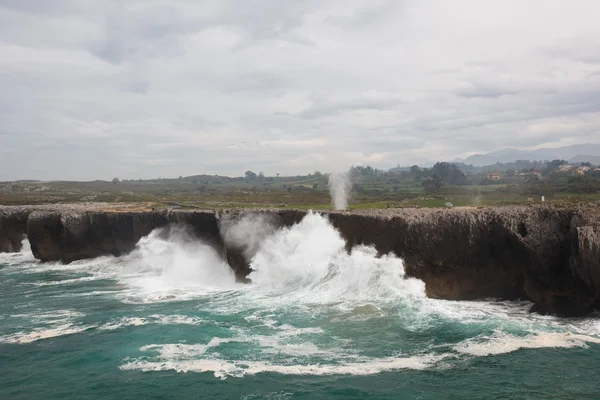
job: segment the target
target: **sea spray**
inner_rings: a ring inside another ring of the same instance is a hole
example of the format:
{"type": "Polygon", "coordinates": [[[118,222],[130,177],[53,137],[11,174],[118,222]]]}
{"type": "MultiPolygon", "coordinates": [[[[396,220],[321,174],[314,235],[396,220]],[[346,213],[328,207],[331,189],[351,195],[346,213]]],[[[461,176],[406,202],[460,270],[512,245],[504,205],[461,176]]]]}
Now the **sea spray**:
{"type": "Polygon", "coordinates": [[[277,224],[273,215],[249,213],[244,215],[240,218],[229,215],[223,216],[220,220],[220,228],[225,242],[228,247],[241,249],[247,260],[252,259],[267,238],[275,233],[277,224]]]}
{"type": "Polygon", "coordinates": [[[329,179],[328,183],[333,207],[337,210],[346,210],[348,203],[348,199],[352,186],[348,172],[334,172],[329,175],[329,179]]]}
{"type": "Polygon", "coordinates": [[[418,279],[405,278],[402,260],[393,256],[378,257],[375,248],[364,246],[358,246],[348,253],[345,247],[345,241],[325,216],[309,212],[301,222],[290,227],[281,229],[266,239],[250,265],[254,270],[249,277],[259,290],[285,295],[289,299],[294,298],[297,302],[322,303],[338,302],[343,299],[353,304],[382,300],[396,301],[415,297],[424,298],[424,283],[418,279]]]}
{"type": "Polygon", "coordinates": [[[124,258],[126,266],[124,275],[117,277],[130,287],[133,296],[132,302],[150,302],[160,300],[173,300],[191,297],[208,293],[217,290],[235,287],[235,278],[231,269],[213,247],[193,237],[185,227],[177,226],[166,228],[159,228],[146,237],[142,238],[133,252],[124,258]]]}

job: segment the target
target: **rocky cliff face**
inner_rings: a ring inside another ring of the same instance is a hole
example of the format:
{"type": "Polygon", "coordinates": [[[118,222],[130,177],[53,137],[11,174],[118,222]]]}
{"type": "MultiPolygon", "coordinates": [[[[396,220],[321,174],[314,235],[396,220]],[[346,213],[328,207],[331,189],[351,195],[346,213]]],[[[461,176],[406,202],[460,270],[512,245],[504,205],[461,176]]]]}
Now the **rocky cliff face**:
{"type": "MultiPolygon", "coordinates": [[[[363,212],[331,212],[327,216],[344,238],[349,251],[357,244],[373,245],[380,254],[394,253],[404,259],[407,275],[422,279],[426,284],[427,295],[434,298],[458,300],[467,300],[493,297],[508,299],[527,298],[534,302],[534,311],[564,315],[582,315],[600,306],[600,218],[594,210],[561,209],[549,207],[505,207],[492,209],[434,209],[386,210],[363,212]]],[[[227,260],[239,280],[244,281],[251,271],[249,262],[257,247],[268,233],[264,225],[274,229],[299,222],[305,215],[304,211],[287,210],[189,211],[140,211],[122,212],[73,210],[67,207],[41,208],[6,208],[0,208],[0,251],[18,251],[23,234],[27,234],[35,257],[43,261],[60,261],[66,262],[105,255],[122,255],[132,250],[140,238],[148,234],[154,229],[172,224],[185,224],[196,237],[209,243],[227,260]],[[234,228],[241,223],[254,224],[252,238],[240,237],[234,228]]]]}
{"type": "Polygon", "coordinates": [[[495,209],[415,210],[388,217],[380,216],[356,216],[338,213],[329,215],[332,222],[340,231],[349,245],[362,244],[372,245],[382,254],[392,252],[403,258],[407,275],[422,279],[426,284],[427,295],[434,298],[458,300],[466,300],[490,297],[509,299],[528,298],[535,302],[535,311],[563,315],[582,315],[592,310],[599,294],[597,287],[599,268],[597,227],[583,226],[588,223],[577,210],[536,207],[508,207],[495,209]]]}
{"type": "Polygon", "coordinates": [[[21,208],[5,210],[0,207],[0,252],[17,252],[21,250],[22,245],[22,241],[27,232],[27,221],[29,213],[29,210],[21,208]]]}
{"type": "Polygon", "coordinates": [[[78,211],[68,210],[60,211],[52,210],[32,210],[26,219],[26,233],[29,239],[34,256],[41,261],[61,261],[67,263],[78,260],[107,255],[120,256],[133,250],[140,239],[156,229],[171,224],[180,224],[188,226],[192,235],[214,246],[220,253],[224,252],[217,221],[214,212],[208,211],[187,212],[178,210],[174,211],[148,211],[126,212],[96,211],[78,211]]]}

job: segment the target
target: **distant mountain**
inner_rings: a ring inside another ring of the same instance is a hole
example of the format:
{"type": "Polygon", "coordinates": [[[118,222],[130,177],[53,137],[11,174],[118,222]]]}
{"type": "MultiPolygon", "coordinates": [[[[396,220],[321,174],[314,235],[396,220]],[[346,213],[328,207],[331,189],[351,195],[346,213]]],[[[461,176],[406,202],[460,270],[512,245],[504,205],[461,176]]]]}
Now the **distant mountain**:
{"type": "Polygon", "coordinates": [[[570,164],[571,163],[576,163],[589,162],[593,165],[600,165],[600,156],[586,155],[578,155],[568,160],[570,164]]]}
{"type": "Polygon", "coordinates": [[[470,156],[463,160],[454,160],[454,162],[462,162],[468,165],[481,166],[490,165],[498,163],[507,163],[514,162],[518,160],[543,160],[564,159],[573,162],[589,161],[593,164],[598,164],[598,159],[600,156],[600,144],[582,144],[555,148],[543,148],[535,150],[522,150],[509,148],[484,154],[477,154],[470,156]]]}

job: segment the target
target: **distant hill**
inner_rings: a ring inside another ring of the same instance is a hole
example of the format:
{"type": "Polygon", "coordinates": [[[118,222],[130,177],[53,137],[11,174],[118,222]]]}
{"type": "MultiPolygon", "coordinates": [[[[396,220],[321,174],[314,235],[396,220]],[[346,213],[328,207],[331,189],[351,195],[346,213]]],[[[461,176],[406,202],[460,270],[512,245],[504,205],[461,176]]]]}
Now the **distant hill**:
{"type": "Polygon", "coordinates": [[[568,160],[570,163],[574,163],[589,162],[593,165],[600,165],[600,156],[586,155],[578,155],[568,160]]]}
{"type": "Polygon", "coordinates": [[[600,164],[600,144],[581,144],[556,148],[543,148],[535,150],[522,150],[509,148],[484,154],[476,154],[463,159],[452,160],[455,162],[461,162],[468,165],[481,166],[489,165],[499,163],[507,163],[514,162],[518,160],[543,160],[564,159],[570,162],[579,162],[588,161],[593,164],[600,164]]]}

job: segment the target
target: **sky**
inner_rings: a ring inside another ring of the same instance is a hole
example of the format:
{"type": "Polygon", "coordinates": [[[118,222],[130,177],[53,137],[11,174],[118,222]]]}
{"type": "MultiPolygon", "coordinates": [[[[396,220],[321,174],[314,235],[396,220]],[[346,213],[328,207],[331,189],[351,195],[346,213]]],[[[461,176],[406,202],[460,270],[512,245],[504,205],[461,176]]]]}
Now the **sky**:
{"type": "Polygon", "coordinates": [[[351,165],[369,165],[380,168],[428,163],[506,148],[534,149],[600,141],[600,2],[596,0],[489,0],[330,0],[281,1],[277,0],[51,0],[0,0],[0,180],[32,179],[53,180],[131,179],[186,176],[206,173],[239,176],[248,170],[291,175],[347,169],[351,165]]]}

